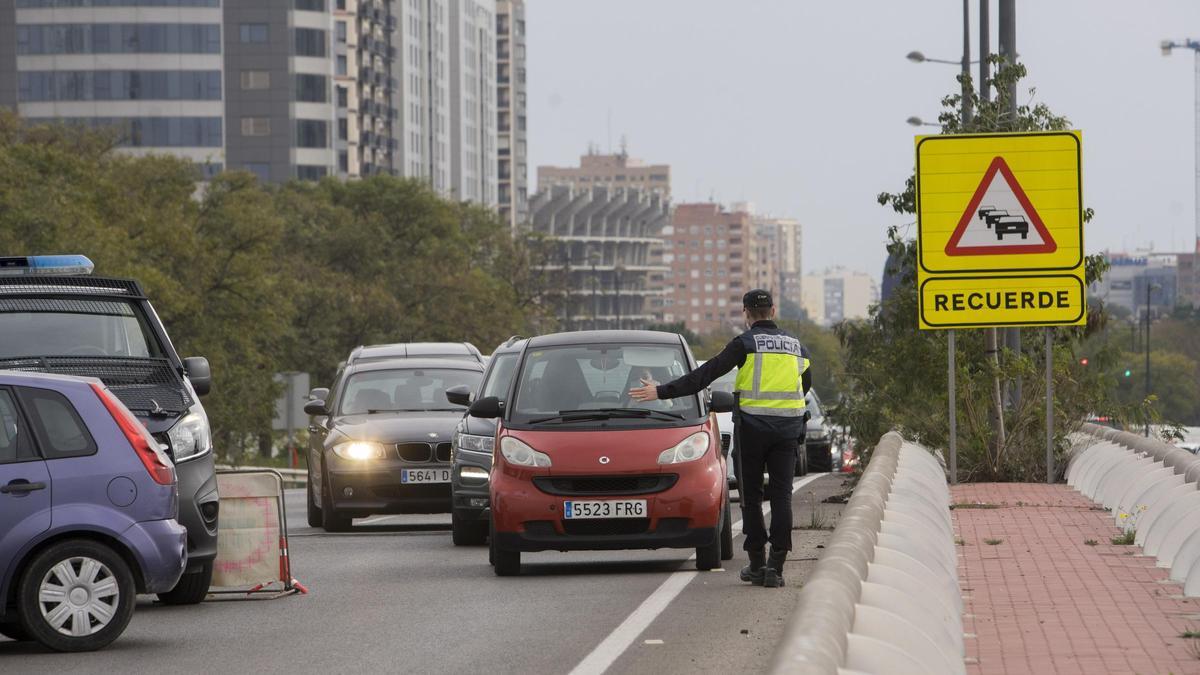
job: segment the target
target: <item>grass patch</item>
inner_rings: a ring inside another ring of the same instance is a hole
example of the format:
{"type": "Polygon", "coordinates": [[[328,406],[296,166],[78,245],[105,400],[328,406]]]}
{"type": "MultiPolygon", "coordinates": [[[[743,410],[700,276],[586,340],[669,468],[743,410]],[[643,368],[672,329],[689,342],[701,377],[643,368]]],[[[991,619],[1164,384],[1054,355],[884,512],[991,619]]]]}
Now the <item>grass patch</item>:
{"type": "Polygon", "coordinates": [[[959,546],[965,546],[969,545],[965,542],[965,540],[960,537],[959,537],[955,539],[955,544],[959,546]]]}
{"type": "Polygon", "coordinates": [[[993,509],[1000,508],[999,505],[988,503],[983,503],[977,502],[973,503],[969,502],[965,502],[961,503],[957,503],[953,504],[948,508],[952,509],[993,509]]]}
{"type": "Polygon", "coordinates": [[[1200,639],[1200,631],[1189,629],[1180,634],[1179,637],[1183,638],[1194,639],[1200,639]]]}
{"type": "Polygon", "coordinates": [[[809,501],[812,506],[809,521],[793,527],[794,530],[833,530],[835,527],[835,519],[830,518],[825,510],[815,498],[815,492],[808,492],[809,501]]]}
{"type": "Polygon", "coordinates": [[[1111,538],[1112,545],[1125,546],[1133,545],[1135,542],[1136,530],[1129,530],[1116,537],[1111,538]]]}
{"type": "Polygon", "coordinates": [[[1003,539],[987,538],[989,539],[984,539],[984,543],[988,545],[994,546],[1003,543],[1003,539]]]}
{"type": "Polygon", "coordinates": [[[1098,544],[1097,540],[1093,539],[1086,539],[1084,542],[1085,545],[1090,546],[1095,546],[1098,544]]]}

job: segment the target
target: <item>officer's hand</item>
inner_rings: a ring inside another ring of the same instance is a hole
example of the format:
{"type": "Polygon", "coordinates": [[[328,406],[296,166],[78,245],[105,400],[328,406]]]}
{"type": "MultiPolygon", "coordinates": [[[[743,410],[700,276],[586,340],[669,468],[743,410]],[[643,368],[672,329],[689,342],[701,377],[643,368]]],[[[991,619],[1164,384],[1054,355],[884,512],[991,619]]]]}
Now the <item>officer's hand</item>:
{"type": "Polygon", "coordinates": [[[629,391],[630,397],[639,402],[645,402],[658,400],[657,383],[650,379],[646,378],[640,378],[643,386],[634,388],[629,391]]]}

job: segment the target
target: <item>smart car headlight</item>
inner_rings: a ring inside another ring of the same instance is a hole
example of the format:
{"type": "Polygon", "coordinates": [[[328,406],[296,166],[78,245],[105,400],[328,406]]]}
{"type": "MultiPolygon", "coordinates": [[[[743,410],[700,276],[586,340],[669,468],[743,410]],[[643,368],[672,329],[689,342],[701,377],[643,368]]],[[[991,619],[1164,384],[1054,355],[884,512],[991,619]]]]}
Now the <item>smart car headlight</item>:
{"type": "Polygon", "coordinates": [[[194,407],[175,424],[167,433],[174,462],[178,463],[199,457],[211,451],[212,447],[210,427],[206,416],[202,408],[194,407]]]}
{"type": "Polygon", "coordinates": [[[703,457],[711,444],[711,438],[707,432],[696,432],[673,447],[662,452],[658,459],[658,464],[676,464],[694,461],[703,457]]]}
{"type": "Polygon", "coordinates": [[[386,456],[384,447],[381,443],[361,441],[352,441],[334,445],[332,448],[334,454],[343,459],[355,461],[362,461],[378,459],[382,459],[386,456]]]}
{"type": "Polygon", "coordinates": [[[535,450],[523,442],[511,436],[506,436],[501,439],[500,448],[504,457],[509,463],[520,466],[535,467],[551,467],[551,460],[549,456],[535,450]]]}

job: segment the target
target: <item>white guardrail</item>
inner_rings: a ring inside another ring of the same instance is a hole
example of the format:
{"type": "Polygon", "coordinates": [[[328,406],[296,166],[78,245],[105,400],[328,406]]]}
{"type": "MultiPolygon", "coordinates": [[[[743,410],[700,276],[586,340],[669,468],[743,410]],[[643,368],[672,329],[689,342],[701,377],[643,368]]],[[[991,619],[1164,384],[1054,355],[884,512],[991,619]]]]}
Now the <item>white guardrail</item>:
{"type": "Polygon", "coordinates": [[[926,675],[965,673],[962,597],[957,576],[957,555],[950,510],[951,499],[942,462],[934,454],[892,432],[881,438],[864,473],[842,513],[831,540],[800,593],[794,614],[774,657],[773,673],[926,675]]]}
{"type": "Polygon", "coordinates": [[[1170,568],[1170,579],[1184,585],[1184,596],[1200,597],[1200,491],[1197,483],[1200,478],[1200,457],[1159,440],[1088,423],[1075,436],[1066,475],[1067,483],[1085,496],[1110,510],[1118,527],[1134,534],[1134,543],[1142,547],[1145,554],[1156,558],[1158,568],[1170,568]]]}
{"type": "Polygon", "coordinates": [[[241,466],[236,467],[229,465],[217,465],[215,469],[223,470],[235,469],[245,471],[273,471],[278,473],[282,476],[285,488],[307,487],[307,469],[296,469],[269,467],[241,466]]]}

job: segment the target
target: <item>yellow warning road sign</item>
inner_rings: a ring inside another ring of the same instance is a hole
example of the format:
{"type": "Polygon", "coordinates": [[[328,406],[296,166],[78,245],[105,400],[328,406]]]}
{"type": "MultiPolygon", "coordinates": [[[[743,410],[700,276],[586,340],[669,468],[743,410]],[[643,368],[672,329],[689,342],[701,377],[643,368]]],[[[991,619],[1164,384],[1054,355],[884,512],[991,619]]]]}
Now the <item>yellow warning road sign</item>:
{"type": "Polygon", "coordinates": [[[1086,321],[1081,186],[1081,132],[1074,131],[997,134],[924,136],[916,138],[918,242],[918,275],[921,329],[966,327],[1072,325],[1086,321]]]}

